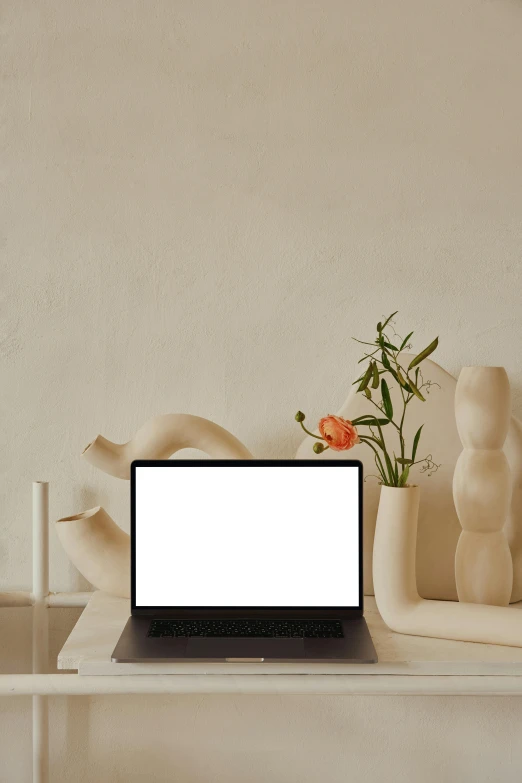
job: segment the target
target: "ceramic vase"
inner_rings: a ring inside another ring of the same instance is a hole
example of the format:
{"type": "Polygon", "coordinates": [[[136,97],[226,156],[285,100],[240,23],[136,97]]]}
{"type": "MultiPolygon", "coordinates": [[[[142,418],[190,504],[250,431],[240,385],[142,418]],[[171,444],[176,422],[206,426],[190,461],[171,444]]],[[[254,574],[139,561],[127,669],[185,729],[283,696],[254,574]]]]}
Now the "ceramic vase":
{"type": "Polygon", "coordinates": [[[393,618],[398,607],[404,607],[419,600],[416,581],[416,556],[417,530],[420,494],[420,488],[416,486],[399,488],[382,486],[377,517],[373,554],[373,572],[375,596],[378,609],[386,623],[394,627],[393,618]]]}
{"type": "Polygon", "coordinates": [[[130,537],[114,521],[101,506],[76,515],[59,519],[56,523],[56,529],[59,540],[73,563],[80,572],[95,588],[117,596],[130,598],[130,537]]]}
{"type": "MultiPolygon", "coordinates": [[[[168,414],[153,418],[144,424],[126,444],[117,444],[100,435],[85,448],[83,456],[93,466],[115,477],[129,480],[131,462],[136,459],[166,459],[179,450],[187,448],[196,448],[217,459],[251,459],[252,455],[240,441],[228,431],[208,419],[187,414],[168,414]]],[[[58,520],[56,526],[58,537],[70,559],[84,577],[97,589],[122,597],[130,597],[130,538],[100,506],[85,512],[58,520]]]]}
{"type": "Polygon", "coordinates": [[[513,582],[513,567],[511,554],[504,528],[511,504],[511,476],[509,464],[503,450],[511,416],[510,382],[503,367],[465,367],[461,372],[456,388],[455,411],[458,432],[464,448],[457,461],[453,482],[453,491],[455,506],[462,528],[455,555],[455,575],[459,601],[507,607],[511,597],[513,582]]]}

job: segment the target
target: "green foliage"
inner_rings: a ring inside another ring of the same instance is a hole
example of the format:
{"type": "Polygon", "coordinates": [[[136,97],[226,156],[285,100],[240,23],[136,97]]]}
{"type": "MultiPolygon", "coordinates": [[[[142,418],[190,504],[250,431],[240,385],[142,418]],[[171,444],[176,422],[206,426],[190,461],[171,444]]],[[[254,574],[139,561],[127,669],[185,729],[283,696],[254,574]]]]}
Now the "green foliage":
{"type": "Polygon", "coordinates": [[[384,411],[389,420],[393,420],[393,408],[389,391],[388,385],[384,377],[381,381],[381,391],[384,411]]]}
{"type": "Polygon", "coordinates": [[[373,371],[373,367],[371,362],[370,362],[358,389],[358,392],[364,391],[367,387],[372,376],[373,371]]]}
{"type": "Polygon", "coordinates": [[[412,443],[411,456],[406,455],[408,451],[403,432],[408,407],[414,398],[422,402],[427,401],[423,389],[429,391],[430,382],[422,380],[421,363],[435,351],[438,345],[438,337],[434,340],[405,367],[400,362],[400,356],[413,334],[411,330],[403,340],[395,331],[392,320],[396,312],[377,324],[377,333],[375,341],[356,340],[362,344],[372,346],[358,363],[368,362],[365,372],[355,382],[358,386],[357,391],[364,393],[367,398],[386,418],[381,418],[377,412],[375,418],[360,417],[352,422],[358,427],[367,427],[372,435],[359,432],[360,441],[372,448],[380,482],[388,486],[403,487],[407,485],[411,467],[416,464],[423,463],[422,471],[434,471],[438,467],[429,456],[416,462],[416,456],[423,425],[419,428],[412,443]],[[389,450],[381,428],[386,425],[391,425],[390,430],[392,434],[399,442],[400,456],[389,450]],[[390,393],[390,385],[398,387],[400,392],[402,405],[395,412],[390,393]],[[380,387],[382,403],[378,404],[372,397],[369,386],[374,390],[380,387]],[[410,373],[415,368],[415,374],[410,373]]]}
{"type": "Polygon", "coordinates": [[[413,359],[410,363],[408,369],[411,369],[419,364],[432,353],[435,351],[438,345],[438,336],[433,342],[413,359]]]}
{"type": "Polygon", "coordinates": [[[414,462],[421,434],[422,429],[424,425],[421,425],[421,426],[416,433],[414,438],[412,450],[412,462],[414,462]]]}
{"type": "MultiPolygon", "coordinates": [[[[387,486],[400,487],[406,486],[412,466],[421,464],[421,472],[428,472],[428,476],[439,468],[430,455],[417,461],[416,457],[423,424],[417,431],[413,440],[410,457],[404,437],[404,426],[408,407],[414,399],[424,403],[426,399],[425,392],[429,392],[432,383],[423,379],[421,368],[422,362],[435,351],[438,345],[438,337],[413,358],[406,369],[401,363],[400,354],[406,347],[410,348],[409,341],[413,334],[411,330],[403,340],[395,331],[393,319],[397,311],[377,325],[377,335],[374,341],[359,340],[353,337],[356,342],[369,347],[358,363],[367,363],[366,370],[352,383],[357,386],[357,393],[363,394],[376,409],[375,415],[366,414],[358,417],[351,422],[357,429],[359,440],[374,451],[374,459],[380,483],[387,486]],[[399,456],[389,448],[382,431],[386,426],[388,439],[393,437],[399,446],[399,456]],[[400,393],[399,411],[394,410],[390,392],[396,386],[400,393]],[[377,391],[380,387],[381,403],[377,403],[372,396],[372,390],[377,391]]],[[[312,450],[318,455],[330,447],[324,439],[308,430],[304,425],[305,415],[300,410],[294,417],[305,432],[316,440],[312,450]]]]}

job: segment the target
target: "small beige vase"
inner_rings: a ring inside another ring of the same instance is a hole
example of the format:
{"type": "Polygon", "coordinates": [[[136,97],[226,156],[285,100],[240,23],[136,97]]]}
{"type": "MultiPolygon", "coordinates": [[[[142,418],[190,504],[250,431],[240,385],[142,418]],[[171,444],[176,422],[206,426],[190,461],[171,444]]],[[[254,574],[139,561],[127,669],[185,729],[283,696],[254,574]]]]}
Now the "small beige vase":
{"type": "Polygon", "coordinates": [[[462,528],[455,555],[455,573],[459,601],[507,607],[511,596],[513,583],[513,562],[504,528],[511,504],[511,471],[503,449],[511,417],[510,385],[505,369],[501,367],[466,367],[461,370],[456,389],[455,408],[457,428],[464,448],[457,461],[453,482],[453,491],[455,506],[462,528]]]}
{"type": "Polygon", "coordinates": [[[399,488],[382,486],[377,518],[373,552],[373,576],[376,602],[380,613],[387,624],[396,630],[403,630],[396,627],[397,613],[401,614],[404,609],[420,601],[416,581],[416,552],[418,516],[420,496],[420,488],[416,486],[399,488]]]}

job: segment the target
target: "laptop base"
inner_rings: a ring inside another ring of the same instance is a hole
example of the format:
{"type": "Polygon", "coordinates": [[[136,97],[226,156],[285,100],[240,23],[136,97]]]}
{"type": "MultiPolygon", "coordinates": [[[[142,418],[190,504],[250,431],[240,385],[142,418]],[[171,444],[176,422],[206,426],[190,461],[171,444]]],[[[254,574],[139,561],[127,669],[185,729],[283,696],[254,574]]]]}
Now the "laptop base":
{"type": "Polygon", "coordinates": [[[111,658],[112,662],[133,663],[169,662],[184,660],[188,662],[291,662],[372,663],[377,662],[377,655],[364,617],[359,616],[346,620],[342,620],[343,638],[224,638],[204,637],[174,638],[170,637],[156,638],[147,636],[152,617],[136,616],[129,618],[111,658]]]}

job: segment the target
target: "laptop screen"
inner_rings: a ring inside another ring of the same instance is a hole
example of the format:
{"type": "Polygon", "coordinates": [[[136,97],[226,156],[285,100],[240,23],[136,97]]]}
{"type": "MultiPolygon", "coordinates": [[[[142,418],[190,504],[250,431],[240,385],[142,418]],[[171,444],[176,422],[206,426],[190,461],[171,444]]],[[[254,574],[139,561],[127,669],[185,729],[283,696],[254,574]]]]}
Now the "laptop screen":
{"type": "Polygon", "coordinates": [[[360,484],[358,463],[346,464],[309,461],[305,464],[244,462],[188,462],[173,461],[168,464],[133,465],[133,563],[136,608],[314,608],[357,608],[361,606],[360,583],[360,484]]]}

